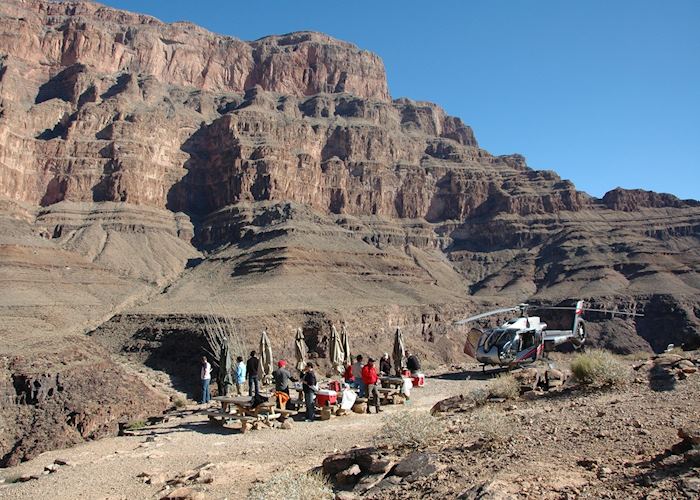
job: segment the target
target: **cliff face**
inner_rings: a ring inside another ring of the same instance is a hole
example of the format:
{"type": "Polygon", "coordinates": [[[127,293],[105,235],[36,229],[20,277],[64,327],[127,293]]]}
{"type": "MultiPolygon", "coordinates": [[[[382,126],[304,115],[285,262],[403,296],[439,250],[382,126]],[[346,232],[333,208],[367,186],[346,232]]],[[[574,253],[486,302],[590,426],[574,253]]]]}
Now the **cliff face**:
{"type": "Polygon", "coordinates": [[[531,170],[521,155],[495,156],[480,148],[471,128],[433,103],[389,98],[382,61],[377,56],[319,33],[295,33],[248,42],[216,35],[188,23],[166,24],[150,17],[114,10],[93,3],[8,0],[0,4],[0,287],[1,378],[0,397],[22,402],[3,410],[13,437],[0,441],[0,459],[10,464],[48,447],[60,446],[114,430],[114,420],[161,409],[165,402],[136,405],[141,386],[122,383],[131,379],[94,344],[99,341],[115,354],[134,350],[165,370],[177,370],[197,353],[202,314],[223,310],[234,317],[245,340],[252,344],[264,325],[283,355],[290,345],[290,333],[302,324],[308,343],[320,354],[330,321],[347,320],[354,340],[375,353],[387,347],[390,328],[400,324],[415,351],[444,363],[459,359],[463,333],[453,328],[452,320],[492,304],[505,305],[531,299],[558,303],[581,297],[602,306],[636,307],[651,313],[639,321],[590,322],[593,342],[622,351],[665,347],[668,342],[698,344],[700,281],[700,207],[698,202],[656,193],[616,189],[597,201],[551,171],[531,170]],[[79,379],[92,366],[110,372],[100,396],[105,415],[85,405],[90,391],[79,379]],[[45,397],[26,396],[25,385],[8,382],[13,378],[47,385],[45,397]],[[44,442],[36,438],[52,425],[58,431],[44,442]],[[80,338],[79,349],[69,356],[65,348],[80,338]],[[20,424],[32,417],[37,429],[20,424]]]}

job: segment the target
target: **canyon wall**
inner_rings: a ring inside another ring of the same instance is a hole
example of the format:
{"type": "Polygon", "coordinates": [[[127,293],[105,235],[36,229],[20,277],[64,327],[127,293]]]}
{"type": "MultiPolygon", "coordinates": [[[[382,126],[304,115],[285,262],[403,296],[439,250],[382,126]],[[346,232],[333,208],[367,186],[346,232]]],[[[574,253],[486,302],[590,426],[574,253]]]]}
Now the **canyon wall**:
{"type": "Polygon", "coordinates": [[[231,315],[247,344],[255,344],[261,328],[267,328],[279,353],[288,352],[294,330],[301,325],[312,351],[322,357],[330,322],[347,321],[353,343],[375,353],[387,350],[394,327],[403,327],[412,349],[433,363],[460,362],[464,334],[452,321],[496,304],[502,306],[528,300],[570,305],[577,297],[604,307],[635,308],[646,316],[636,321],[590,317],[592,342],[621,352],[661,349],[670,343],[700,344],[700,203],[665,194],[617,189],[596,200],[553,172],[531,169],[521,155],[494,156],[480,147],[470,127],[435,104],[390,97],[382,62],[376,55],[319,33],[292,33],[248,42],[212,33],[188,23],[169,23],[87,2],[7,0],[0,4],[0,287],[0,396],[11,402],[0,413],[7,437],[0,438],[0,460],[7,465],[45,450],[113,432],[118,421],[162,410],[169,402],[154,395],[149,404],[137,404],[147,386],[121,366],[125,356],[177,375],[188,374],[199,350],[203,314],[231,315]]]}

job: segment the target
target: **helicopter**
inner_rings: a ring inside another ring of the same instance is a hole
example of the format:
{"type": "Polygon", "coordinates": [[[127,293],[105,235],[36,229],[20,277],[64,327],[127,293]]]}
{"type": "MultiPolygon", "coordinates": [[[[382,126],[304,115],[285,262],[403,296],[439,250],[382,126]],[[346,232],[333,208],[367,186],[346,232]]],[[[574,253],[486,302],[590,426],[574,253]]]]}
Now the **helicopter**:
{"type": "Polygon", "coordinates": [[[571,343],[574,349],[583,349],[586,341],[586,329],[583,317],[584,311],[599,312],[632,316],[644,316],[638,313],[588,308],[584,308],[584,300],[579,300],[574,307],[548,306],[539,306],[522,303],[516,306],[489,311],[455,322],[456,325],[463,325],[486,317],[509,312],[518,312],[519,316],[503,323],[500,327],[483,330],[472,328],[468,334],[464,348],[465,353],[482,363],[482,368],[488,365],[504,367],[512,367],[534,362],[541,358],[544,353],[566,343],[571,343]],[[541,310],[575,310],[574,318],[571,330],[547,330],[547,324],[538,316],[529,316],[528,311],[532,309],[541,310]]]}

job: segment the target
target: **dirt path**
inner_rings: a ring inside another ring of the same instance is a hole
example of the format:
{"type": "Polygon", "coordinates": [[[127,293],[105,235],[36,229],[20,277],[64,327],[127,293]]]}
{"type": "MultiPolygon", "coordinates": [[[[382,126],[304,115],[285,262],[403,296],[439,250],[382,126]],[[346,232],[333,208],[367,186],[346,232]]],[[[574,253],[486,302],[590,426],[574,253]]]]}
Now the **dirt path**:
{"type": "Polygon", "coordinates": [[[430,378],[425,388],[414,390],[410,404],[386,407],[383,416],[353,414],[315,423],[295,422],[292,430],[264,429],[242,434],[233,429],[223,429],[211,426],[205,416],[190,413],[153,428],[143,436],[109,438],[77,446],[71,449],[48,452],[15,468],[0,471],[0,477],[9,481],[21,475],[39,474],[57,458],[68,460],[74,466],[63,466],[55,473],[41,476],[39,480],[0,486],[0,498],[119,499],[152,498],[163,488],[146,484],[138,476],[141,472],[176,474],[209,462],[217,464],[219,472],[213,483],[197,487],[214,498],[245,494],[255,480],[264,478],[275,471],[290,469],[303,471],[319,465],[325,456],[335,451],[369,444],[380,428],[384,419],[399,411],[425,411],[439,400],[463,392],[467,385],[481,383],[430,378]]]}

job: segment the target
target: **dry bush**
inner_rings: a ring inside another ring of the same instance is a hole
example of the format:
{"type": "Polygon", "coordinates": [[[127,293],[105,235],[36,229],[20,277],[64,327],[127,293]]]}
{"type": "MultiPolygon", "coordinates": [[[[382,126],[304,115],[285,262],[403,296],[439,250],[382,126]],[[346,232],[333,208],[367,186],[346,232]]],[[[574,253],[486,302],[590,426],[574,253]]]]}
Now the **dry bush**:
{"type": "Polygon", "coordinates": [[[187,403],[186,399],[182,397],[178,396],[179,397],[175,397],[172,401],[173,406],[177,409],[180,409],[186,407],[187,403]]]}
{"type": "Polygon", "coordinates": [[[480,406],[485,404],[489,396],[489,391],[482,387],[475,387],[470,389],[463,395],[466,402],[470,403],[474,406],[480,406]]]}
{"type": "Polygon", "coordinates": [[[639,350],[626,354],[622,355],[622,358],[633,361],[640,361],[647,360],[653,356],[653,352],[639,350]]]}
{"type": "Polygon", "coordinates": [[[491,407],[487,406],[477,409],[471,416],[471,429],[475,436],[491,443],[499,443],[507,440],[511,438],[513,434],[513,429],[518,426],[512,417],[494,409],[491,407]]]}
{"type": "Polygon", "coordinates": [[[626,365],[622,363],[618,357],[608,351],[602,350],[592,350],[578,355],[572,360],[570,367],[575,379],[582,384],[596,386],[617,386],[624,385],[629,379],[629,371],[626,365]]]}
{"type": "Polygon", "coordinates": [[[496,398],[515,399],[520,395],[520,384],[510,373],[505,375],[501,375],[492,381],[488,386],[488,391],[491,396],[496,398]]]}
{"type": "Polygon", "coordinates": [[[248,495],[249,500],[275,500],[279,499],[292,500],[333,500],[335,496],[329,483],[325,477],[318,473],[295,473],[291,471],[285,471],[278,474],[273,475],[267,481],[255,484],[251,489],[248,495]]]}
{"type": "Polygon", "coordinates": [[[387,416],[377,438],[378,444],[387,444],[396,447],[422,447],[428,444],[438,437],[444,435],[445,427],[443,422],[437,418],[432,416],[427,412],[404,412],[395,415],[387,416]]]}

